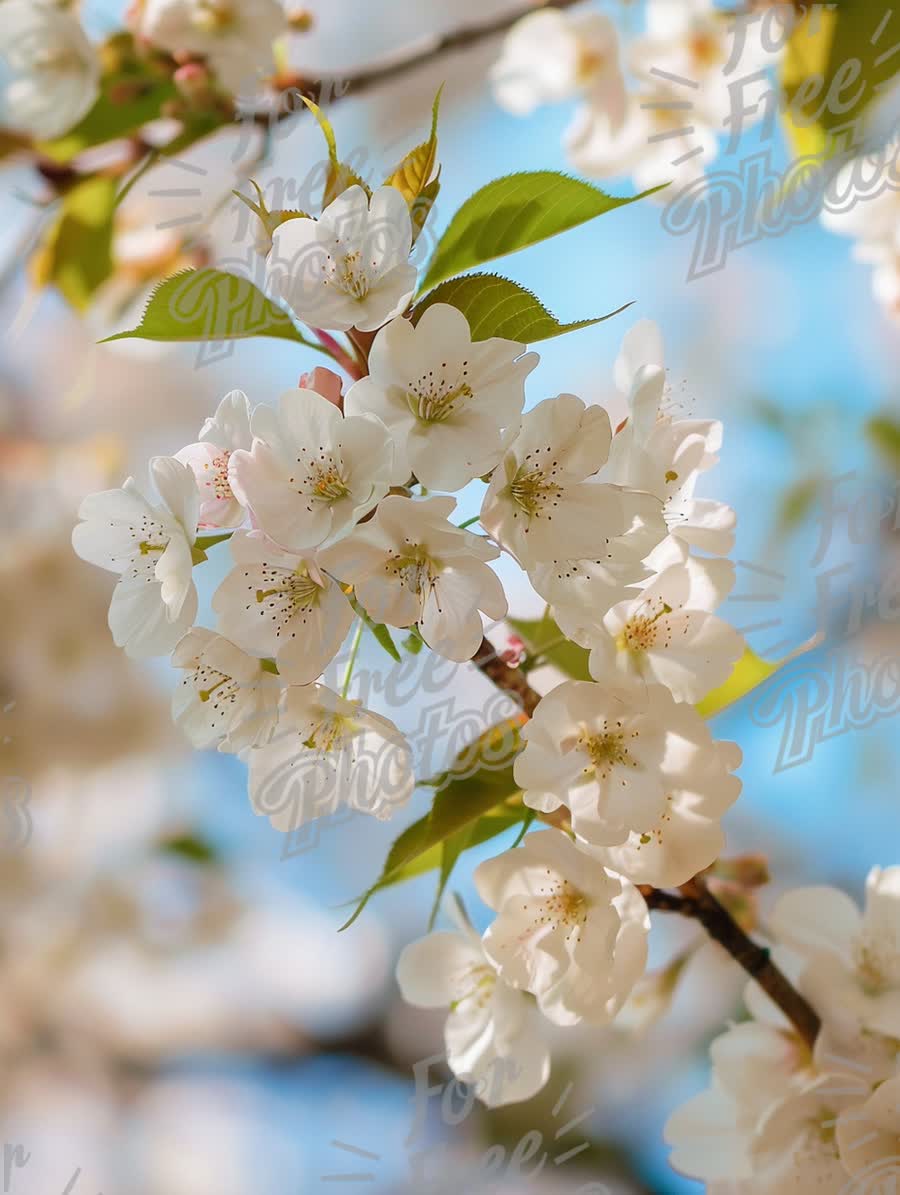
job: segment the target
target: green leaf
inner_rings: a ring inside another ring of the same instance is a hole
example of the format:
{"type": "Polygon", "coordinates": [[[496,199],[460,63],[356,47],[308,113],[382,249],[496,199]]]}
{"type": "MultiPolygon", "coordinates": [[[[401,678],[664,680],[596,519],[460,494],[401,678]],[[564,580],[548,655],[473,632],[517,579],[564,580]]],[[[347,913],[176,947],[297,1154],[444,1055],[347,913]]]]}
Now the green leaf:
{"type": "Polygon", "coordinates": [[[568,230],[607,212],[634,202],[662,188],[657,187],[630,198],[613,197],[585,182],[551,171],[517,173],[498,179],[482,188],[469,198],[456,213],[436,247],[421,287],[422,292],[467,269],[507,255],[568,230]]]}
{"type": "Polygon", "coordinates": [[[412,206],[411,211],[411,218],[413,230],[412,243],[415,244],[424,227],[433,208],[440,191],[440,168],[438,175],[424,188],[412,206]]]}
{"type": "Polygon", "coordinates": [[[888,84],[897,70],[897,54],[891,51],[897,36],[891,32],[889,11],[885,5],[861,2],[836,5],[812,4],[796,23],[786,45],[782,65],[784,123],[788,139],[797,156],[822,155],[824,159],[852,146],[844,136],[855,125],[859,131],[866,109],[879,96],[879,88],[888,84]]]}
{"type": "Polygon", "coordinates": [[[314,116],[323,134],[329,154],[329,169],[323,195],[323,208],[328,206],[331,202],[352,185],[359,185],[371,198],[371,190],[363,179],[350,167],[339,160],[333,127],[321,109],[309,98],[301,95],[301,99],[314,116]]]}
{"type": "Polygon", "coordinates": [[[523,640],[531,655],[540,657],[541,661],[553,665],[571,679],[587,681],[592,679],[588,667],[589,651],[566,639],[552,617],[546,615],[540,620],[508,619],[509,624],[523,640]]]}
{"type": "Polygon", "coordinates": [[[883,457],[889,466],[900,474],[900,421],[889,415],[881,415],[871,418],[868,422],[865,429],[867,437],[883,457]]]}
{"type": "Polygon", "coordinates": [[[401,191],[412,210],[431,181],[435,169],[437,153],[437,131],[440,102],[443,86],[437,92],[433,105],[431,129],[429,139],[409,152],[384,183],[401,191]]]}
{"type": "Polygon", "coordinates": [[[469,846],[484,841],[519,821],[524,814],[521,806],[516,806],[520,816],[503,824],[488,824],[491,831],[485,838],[476,836],[474,825],[490,812],[518,795],[513,773],[513,763],[522,746],[519,721],[509,720],[485,733],[459,755],[450,769],[430,782],[437,789],[430,813],[404,830],[391,847],[379,878],[359,900],[357,907],[342,929],[352,925],[373,895],[382,888],[443,864],[443,843],[473,826],[469,846]]]}
{"type": "Polygon", "coordinates": [[[113,268],[112,248],[113,226],[116,203],[116,180],[105,176],[87,177],[67,191],[62,200],[59,213],[31,261],[32,276],[37,286],[54,285],[76,310],[84,310],[99,287],[111,275],[113,268]]]}
{"type": "Polygon", "coordinates": [[[257,287],[247,279],[206,267],[199,270],[184,270],[166,279],[155,288],[149,299],[140,323],[136,328],[107,337],[102,343],[130,338],[178,342],[217,341],[262,336],[291,340],[322,352],[322,347],[307,339],[297,330],[290,317],[269,301],[257,287]]]}
{"type": "Polygon", "coordinates": [[[192,834],[175,835],[162,840],[158,845],[159,850],[164,853],[174,855],[198,864],[211,864],[219,861],[219,853],[211,843],[192,834]]]}
{"type": "Polygon", "coordinates": [[[374,622],[365,610],[354,597],[350,597],[351,605],[358,616],[372,633],[376,640],[395,662],[402,663],[402,658],[393,640],[389,630],[385,625],[374,622]]]}
{"type": "Polygon", "coordinates": [[[497,336],[527,344],[531,344],[599,323],[625,310],[629,303],[605,316],[562,324],[543,306],[534,294],[518,284],[500,276],[487,274],[471,274],[444,282],[425,297],[414,309],[412,316],[414,324],[433,303],[447,303],[461,311],[467,318],[473,340],[482,340],[497,336]]]}
{"type": "MultiPolygon", "coordinates": [[[[159,117],[166,102],[175,99],[178,93],[170,78],[135,60],[130,60],[123,68],[108,75],[102,80],[100,97],[80,122],[60,138],[39,144],[40,153],[58,163],[66,163],[85,150],[138,131],[142,126],[159,117]]],[[[221,125],[221,117],[215,124],[221,125]]]]}
{"type": "Polygon", "coordinates": [[[707,694],[695,707],[704,718],[711,718],[736,702],[761,685],[792,660],[818,646],[822,639],[821,634],[817,634],[784,657],[776,661],[765,660],[748,647],[735,665],[729,678],[723,685],[707,694]]]}
{"type": "Polygon", "coordinates": [[[417,628],[413,627],[403,641],[402,645],[411,655],[418,655],[421,651],[425,644],[417,628]]]}

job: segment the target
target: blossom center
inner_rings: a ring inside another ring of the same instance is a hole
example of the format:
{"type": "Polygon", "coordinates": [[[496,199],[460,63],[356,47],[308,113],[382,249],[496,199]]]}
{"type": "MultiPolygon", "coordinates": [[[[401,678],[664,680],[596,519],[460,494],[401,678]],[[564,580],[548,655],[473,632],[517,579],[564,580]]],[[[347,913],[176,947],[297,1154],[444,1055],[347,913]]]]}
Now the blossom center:
{"type": "Polygon", "coordinates": [[[552,472],[549,476],[544,469],[522,465],[508,487],[508,492],[517,505],[530,516],[539,516],[544,507],[551,503],[556,505],[562,492],[561,487],[551,480],[552,472]]]}
{"type": "Polygon", "coordinates": [[[706,31],[696,31],[689,37],[689,52],[693,63],[702,70],[715,66],[725,60],[720,39],[710,32],[706,31]]]}
{"type": "Polygon", "coordinates": [[[212,488],[216,499],[225,500],[232,500],[233,494],[228,477],[228,470],[230,455],[229,450],[224,450],[211,461],[204,463],[204,470],[212,470],[211,476],[206,479],[206,484],[212,488]]]}
{"type": "MultiPolygon", "coordinates": [[[[302,488],[299,493],[308,495],[317,501],[331,504],[348,496],[351,491],[341,467],[331,454],[326,455],[323,449],[317,459],[310,460],[300,456],[297,462],[305,471],[302,488]]],[[[296,478],[290,477],[290,484],[297,484],[296,478]]]]}
{"type": "Polygon", "coordinates": [[[432,372],[418,381],[408,383],[406,398],[412,412],[420,421],[428,423],[438,423],[446,421],[467,401],[473,397],[473,391],[468,383],[464,380],[467,370],[463,362],[462,379],[455,385],[451,385],[442,378],[436,381],[432,372]]]}
{"type": "Polygon", "coordinates": [[[233,677],[206,666],[197,669],[194,678],[195,687],[200,701],[204,703],[213,702],[212,709],[217,712],[225,703],[233,704],[238,695],[239,687],[233,677]]]}
{"type": "Polygon", "coordinates": [[[636,768],[638,764],[628,750],[628,739],[637,737],[636,730],[628,734],[622,729],[622,723],[617,721],[615,730],[609,730],[605,722],[603,731],[596,733],[583,732],[579,737],[577,745],[590,760],[591,768],[585,768],[586,773],[593,772],[597,778],[607,779],[615,767],[625,767],[636,768]]]}
{"type": "Polygon", "coordinates": [[[256,601],[261,604],[274,595],[283,595],[293,610],[306,609],[316,604],[320,593],[320,589],[316,582],[310,577],[306,569],[301,567],[291,574],[284,573],[281,579],[283,584],[267,589],[256,589],[256,601]]]}
{"type": "Polygon", "coordinates": [[[345,715],[331,712],[323,712],[324,716],[314,727],[309,737],[303,745],[324,755],[333,751],[336,745],[340,745],[346,737],[350,736],[355,728],[353,720],[345,715]]]}
{"type": "Polygon", "coordinates": [[[545,901],[545,908],[549,919],[558,926],[566,926],[573,927],[584,923],[587,917],[589,906],[588,898],[584,893],[569,882],[564,880],[556,891],[550,894],[545,901]]]}
{"type": "Polygon", "coordinates": [[[659,621],[665,614],[671,613],[672,608],[663,602],[655,615],[636,615],[628,620],[617,638],[617,645],[620,649],[638,653],[647,651],[658,645],[662,639],[661,646],[667,646],[670,638],[665,626],[660,626],[659,621]]]}
{"type": "Polygon", "coordinates": [[[357,300],[365,299],[371,289],[371,282],[367,271],[362,261],[362,255],[360,250],[355,250],[342,256],[336,275],[337,280],[342,290],[357,300]]]}
{"type": "Polygon", "coordinates": [[[232,5],[225,0],[200,0],[192,12],[191,21],[195,28],[201,32],[210,34],[221,33],[232,27],[235,23],[235,15],[232,5]]]}
{"type": "Polygon", "coordinates": [[[488,966],[484,964],[477,964],[464,971],[458,978],[455,986],[458,994],[450,1005],[450,1013],[454,1012],[464,1003],[471,1001],[479,1008],[483,1008],[489,1001],[493,995],[496,984],[496,973],[488,966]]]}
{"type": "Polygon", "coordinates": [[[397,578],[401,584],[421,599],[425,591],[432,588],[437,570],[435,562],[423,545],[416,545],[409,550],[406,555],[397,555],[388,560],[385,567],[388,574],[397,578]]]}

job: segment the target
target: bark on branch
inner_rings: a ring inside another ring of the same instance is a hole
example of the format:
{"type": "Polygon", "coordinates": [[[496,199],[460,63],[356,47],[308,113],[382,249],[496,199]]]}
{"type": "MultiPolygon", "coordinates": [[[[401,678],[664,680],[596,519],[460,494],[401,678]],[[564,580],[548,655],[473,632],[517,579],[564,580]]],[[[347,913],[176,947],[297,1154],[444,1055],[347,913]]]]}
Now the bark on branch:
{"type": "MultiPolygon", "coordinates": [[[[786,1016],[809,1047],[813,1047],[821,1026],[820,1017],[772,961],[768,950],[755,943],[698,876],[682,886],[677,893],[644,886],[640,889],[650,909],[663,912],[672,912],[696,920],[711,938],[724,948],[749,976],[754,979],[786,1016]]],[[[500,658],[491,643],[485,638],[472,661],[497,687],[511,694],[530,718],[541,697],[529,684],[526,675],[500,658]]]]}
{"type": "Polygon", "coordinates": [[[811,1006],[771,960],[770,952],[753,941],[698,876],[680,888],[678,895],[651,888],[641,888],[649,907],[664,912],[675,912],[699,922],[710,937],[726,950],[750,977],[754,979],[791,1022],[811,1050],[814,1045],[821,1027],[821,1020],[811,1006]]]}

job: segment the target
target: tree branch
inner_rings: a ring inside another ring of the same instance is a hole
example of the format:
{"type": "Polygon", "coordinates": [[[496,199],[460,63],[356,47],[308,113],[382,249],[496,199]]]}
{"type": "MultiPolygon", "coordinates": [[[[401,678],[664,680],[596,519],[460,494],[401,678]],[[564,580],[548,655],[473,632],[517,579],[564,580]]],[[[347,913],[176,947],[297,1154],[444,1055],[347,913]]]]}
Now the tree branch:
{"type": "Polygon", "coordinates": [[[524,673],[518,668],[510,666],[498,655],[496,650],[487,638],[483,638],[480,646],[472,659],[472,663],[500,689],[510,693],[527,716],[531,717],[540,700],[540,695],[530,686],[524,673]]]}
{"type": "Polygon", "coordinates": [[[539,3],[532,0],[489,21],[443,35],[431,36],[378,63],[349,74],[324,76],[311,85],[315,90],[307,92],[313,100],[325,93],[334,99],[357,94],[397,78],[439,59],[448,53],[469,48],[506,31],[526,15],[543,8],[563,10],[574,6],[580,0],[545,0],[539,3]]]}
{"type": "Polygon", "coordinates": [[[768,950],[758,945],[750,938],[708,888],[699,876],[681,886],[678,894],[645,887],[641,889],[649,908],[665,912],[675,912],[698,921],[712,939],[725,949],[750,977],[754,979],[790,1021],[811,1050],[814,1045],[821,1027],[820,1017],[772,961],[768,950]]]}

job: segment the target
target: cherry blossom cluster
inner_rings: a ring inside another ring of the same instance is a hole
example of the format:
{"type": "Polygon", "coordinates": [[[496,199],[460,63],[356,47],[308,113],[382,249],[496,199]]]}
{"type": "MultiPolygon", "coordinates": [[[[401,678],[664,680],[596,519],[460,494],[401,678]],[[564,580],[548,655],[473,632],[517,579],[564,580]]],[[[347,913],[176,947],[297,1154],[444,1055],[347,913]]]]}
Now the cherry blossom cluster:
{"type": "MultiPolygon", "coordinates": [[[[66,0],[4,0],[3,20],[0,24],[0,54],[6,67],[0,123],[39,140],[58,138],[70,130],[93,108],[100,95],[103,63],[100,48],[88,39],[74,6],[66,0]]],[[[308,15],[298,9],[293,18],[278,0],[136,0],[128,9],[129,26],[138,44],[149,52],[160,51],[173,54],[178,67],[173,80],[185,94],[213,85],[213,80],[234,95],[257,90],[263,80],[277,71],[273,46],[293,29],[302,30],[308,22],[308,15]]]]}
{"type": "Polygon", "coordinates": [[[437,935],[409,948],[400,965],[400,982],[413,1003],[446,1003],[449,1062],[461,1077],[478,1080],[498,1058],[515,1063],[515,1082],[490,1088],[496,1103],[523,1098],[546,1080],[547,1054],[540,1035],[524,1029],[532,1003],[553,1024],[608,1023],[645,970],[648,913],[637,885],[678,885],[713,863],[724,844],[719,820],[739,795],[737,746],[715,741],[693,704],[727,679],[744,646],[740,636],[714,613],[732,586],[733,510],[694,493],[699,477],[716,462],[722,425],[671,414],[660,333],[646,320],[626,334],[614,371],[629,412],[614,436],[607,410],[565,392],[525,409],[525,382],[538,360],[523,344],[498,337],[474,340],[463,312],[439,301],[409,311],[416,284],[409,203],[390,185],[371,194],[352,184],[316,218],[294,217],[273,229],[266,288],[296,319],[327,335],[347,333],[360,363],[348,390],[333,371],[318,369],[276,400],[253,407],[240,390],[227,394],[194,443],[149,463],[155,494],[134,482],[86,498],[72,540],[80,557],[118,574],[108,617],[115,642],[134,658],[169,654],[181,673],[173,714],[195,746],[240,753],[247,763],[252,807],[284,832],[343,805],[385,819],[408,800],[415,784],[410,747],[394,723],[325,685],[321,679],[355,622],[413,629],[431,650],[455,662],[469,661],[483,644],[484,621],[504,618],[508,602],[492,564],[504,551],[520,565],[569,638],[588,652],[591,680],[564,680],[542,698],[524,730],[514,775],[526,807],[555,824],[480,867],[477,887],[498,917],[486,934],[437,935]],[[232,566],[212,597],[216,630],[194,626],[199,603],[192,570],[219,540],[227,540],[232,566]],[[485,485],[478,534],[454,523],[455,492],[472,483],[485,485]]]}
{"type": "Polygon", "coordinates": [[[704,1180],[711,1195],[783,1195],[787,1192],[816,1192],[825,1195],[866,1195],[895,1190],[900,1173],[900,866],[870,872],[863,911],[843,892],[825,886],[790,891],[779,900],[770,922],[775,959],[822,1016],[823,1024],[812,1052],[756,984],[749,984],[745,999],[752,1019],[732,1027],[712,1044],[712,1086],[676,1111],[665,1128],[674,1166],[687,1175],[704,1180]]]}
{"type": "MultiPolygon", "coordinates": [[[[711,0],[647,0],[645,33],[631,40],[623,56],[615,23],[604,13],[542,9],[523,18],[509,31],[491,75],[497,103],[514,115],[527,115],[543,104],[579,99],[578,108],[563,140],[573,168],[590,178],[630,175],[641,189],[669,183],[683,187],[700,178],[718,152],[717,136],[730,125],[734,106],[729,85],[735,79],[753,80],[778,57],[784,31],[779,23],[777,37],[767,36],[770,17],[744,22],[736,30],[735,21],[711,0]]],[[[766,107],[741,100],[741,129],[762,117],[766,107]]]]}

